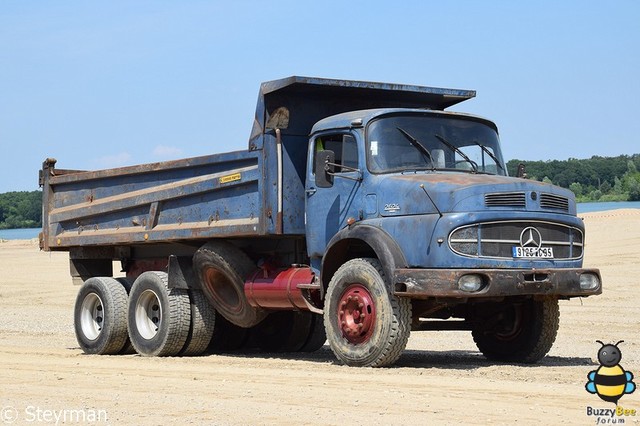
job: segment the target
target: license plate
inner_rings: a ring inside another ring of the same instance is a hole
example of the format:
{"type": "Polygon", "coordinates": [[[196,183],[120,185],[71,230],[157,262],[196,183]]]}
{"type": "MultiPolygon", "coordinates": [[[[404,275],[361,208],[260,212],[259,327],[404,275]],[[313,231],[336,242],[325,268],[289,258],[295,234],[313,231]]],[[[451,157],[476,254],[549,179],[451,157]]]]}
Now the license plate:
{"type": "Polygon", "coordinates": [[[538,258],[551,259],[554,257],[553,253],[553,249],[550,247],[539,247],[541,248],[533,247],[522,247],[514,246],[512,248],[513,258],[538,258]]]}

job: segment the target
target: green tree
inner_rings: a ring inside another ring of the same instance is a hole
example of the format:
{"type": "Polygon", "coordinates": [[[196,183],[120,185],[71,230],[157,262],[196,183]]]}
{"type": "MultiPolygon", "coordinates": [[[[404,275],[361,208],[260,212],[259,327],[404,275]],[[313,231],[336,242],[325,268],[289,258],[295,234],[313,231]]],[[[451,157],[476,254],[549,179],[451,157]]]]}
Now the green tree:
{"type": "Polygon", "coordinates": [[[575,184],[581,184],[581,195],[574,191],[581,201],[593,201],[599,199],[613,201],[624,201],[630,197],[630,188],[635,188],[635,181],[640,182],[640,154],[634,154],[615,157],[606,157],[594,156],[588,159],[582,159],[570,158],[564,161],[557,160],[547,161],[524,161],[519,159],[508,161],[507,166],[510,175],[515,175],[518,164],[524,163],[526,167],[529,178],[535,180],[550,181],[557,185],[574,190],[578,188],[575,184]]]}
{"type": "Polygon", "coordinates": [[[639,174],[637,172],[635,175],[629,175],[627,178],[627,183],[629,196],[628,199],[630,201],[640,201],[640,178],[636,178],[638,177],[634,176],[639,174]]]}
{"type": "Polygon", "coordinates": [[[41,227],[42,197],[42,193],[39,191],[25,192],[11,192],[0,194],[0,229],[41,227]]]}
{"type": "Polygon", "coordinates": [[[569,187],[570,190],[577,196],[581,196],[583,193],[583,189],[581,184],[577,182],[573,182],[569,187]]]}
{"type": "Polygon", "coordinates": [[[624,193],[622,185],[622,182],[620,178],[616,176],[614,180],[613,193],[617,195],[621,195],[624,193]]]}

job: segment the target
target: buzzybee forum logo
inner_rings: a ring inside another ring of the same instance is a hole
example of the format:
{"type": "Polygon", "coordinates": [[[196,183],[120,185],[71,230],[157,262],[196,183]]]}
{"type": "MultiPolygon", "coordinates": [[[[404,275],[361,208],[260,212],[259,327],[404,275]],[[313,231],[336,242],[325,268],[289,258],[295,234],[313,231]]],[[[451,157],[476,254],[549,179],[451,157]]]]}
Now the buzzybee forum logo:
{"type": "Polygon", "coordinates": [[[615,408],[597,408],[589,406],[586,409],[587,416],[596,418],[596,424],[624,423],[624,417],[634,417],[638,415],[636,408],[628,408],[618,405],[618,402],[623,395],[633,393],[637,387],[633,381],[634,375],[629,371],[625,371],[620,364],[623,357],[618,345],[624,342],[622,340],[615,344],[605,344],[601,341],[597,340],[601,347],[598,352],[598,360],[601,366],[596,370],[590,371],[587,375],[588,380],[585,386],[586,391],[592,394],[597,394],[599,398],[607,402],[615,403],[615,408]]]}
{"type": "Polygon", "coordinates": [[[605,344],[598,340],[596,342],[602,345],[598,352],[598,360],[601,365],[599,368],[588,373],[588,381],[585,386],[587,392],[598,395],[602,400],[616,404],[624,394],[630,394],[634,392],[636,387],[633,381],[633,373],[624,370],[622,366],[619,364],[622,358],[622,354],[618,346],[623,340],[615,344],[605,344]]]}

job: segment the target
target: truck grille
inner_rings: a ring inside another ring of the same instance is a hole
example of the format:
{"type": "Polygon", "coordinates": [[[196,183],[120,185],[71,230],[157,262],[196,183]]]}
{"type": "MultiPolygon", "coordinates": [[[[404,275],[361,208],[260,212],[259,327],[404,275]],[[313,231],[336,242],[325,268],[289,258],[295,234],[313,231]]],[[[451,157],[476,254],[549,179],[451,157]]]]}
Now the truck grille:
{"type": "MultiPolygon", "coordinates": [[[[498,207],[521,208],[525,208],[527,205],[527,199],[525,192],[506,192],[502,193],[489,193],[484,195],[485,207],[498,207]]],[[[565,197],[549,193],[540,193],[539,201],[539,205],[541,209],[559,210],[567,212],[569,211],[569,199],[565,197]]],[[[533,193],[531,199],[533,203],[536,200],[535,193],[533,193]]]]}
{"type": "Polygon", "coordinates": [[[583,232],[578,228],[560,224],[538,221],[504,221],[502,222],[489,222],[469,225],[458,228],[451,233],[449,239],[449,245],[452,251],[460,255],[472,257],[503,259],[513,259],[512,250],[514,246],[520,246],[520,240],[524,230],[531,227],[535,228],[541,235],[541,247],[549,247],[553,249],[554,260],[568,260],[581,258],[583,253],[583,232]]]}
{"type": "Polygon", "coordinates": [[[540,204],[541,208],[562,210],[563,211],[569,211],[569,200],[565,197],[547,193],[541,193],[540,198],[540,204]]]}
{"type": "Polygon", "coordinates": [[[524,192],[510,192],[508,193],[495,193],[485,194],[485,205],[488,207],[526,207],[526,198],[524,192]]]}

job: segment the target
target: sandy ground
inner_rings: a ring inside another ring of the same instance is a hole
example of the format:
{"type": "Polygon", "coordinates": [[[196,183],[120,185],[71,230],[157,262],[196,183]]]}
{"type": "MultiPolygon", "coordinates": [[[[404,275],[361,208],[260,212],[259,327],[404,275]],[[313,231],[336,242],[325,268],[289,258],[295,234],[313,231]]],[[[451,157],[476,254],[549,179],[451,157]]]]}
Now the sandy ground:
{"type": "MultiPolygon", "coordinates": [[[[39,252],[36,241],[0,241],[0,424],[73,424],[83,418],[88,421],[96,417],[96,424],[428,424],[596,424],[596,418],[587,416],[587,407],[604,408],[614,407],[585,391],[586,373],[597,368],[597,339],[613,343],[623,339],[621,365],[640,379],[640,209],[583,214],[587,229],[586,267],[601,267],[605,288],[602,296],[561,302],[561,325],[557,339],[549,355],[538,366],[492,365],[478,353],[468,332],[413,332],[407,350],[394,368],[376,369],[339,366],[327,346],[313,354],[228,356],[216,355],[192,358],[144,358],[136,355],[114,356],[84,356],[75,339],[72,323],[73,307],[77,288],[70,283],[67,254],[39,252]]],[[[637,410],[636,416],[625,416],[626,424],[640,424],[640,391],[623,397],[619,405],[637,410]]]]}

